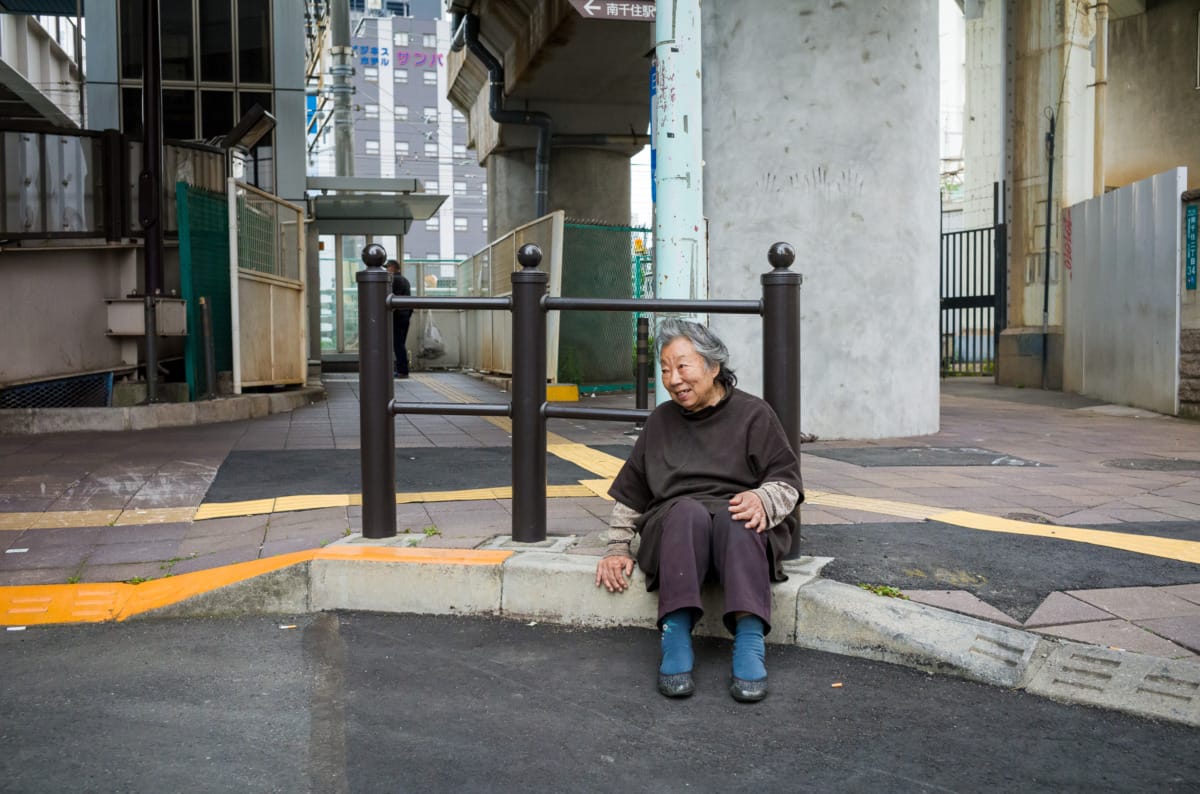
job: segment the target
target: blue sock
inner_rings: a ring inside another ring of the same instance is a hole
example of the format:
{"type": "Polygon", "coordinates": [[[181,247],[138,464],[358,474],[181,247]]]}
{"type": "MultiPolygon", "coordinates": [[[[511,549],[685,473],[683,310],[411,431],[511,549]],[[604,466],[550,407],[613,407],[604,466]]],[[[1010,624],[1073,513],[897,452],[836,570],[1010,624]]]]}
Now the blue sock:
{"type": "Polygon", "coordinates": [[[746,681],[758,681],[767,677],[765,666],[764,623],[759,617],[752,615],[745,615],[737,621],[732,660],[733,676],[746,681]]]}
{"type": "Polygon", "coordinates": [[[693,616],[690,609],[684,608],[672,612],[665,616],[662,623],[661,643],[662,659],[659,672],[664,675],[672,675],[692,671],[694,660],[691,642],[691,632],[693,624],[693,616]]]}

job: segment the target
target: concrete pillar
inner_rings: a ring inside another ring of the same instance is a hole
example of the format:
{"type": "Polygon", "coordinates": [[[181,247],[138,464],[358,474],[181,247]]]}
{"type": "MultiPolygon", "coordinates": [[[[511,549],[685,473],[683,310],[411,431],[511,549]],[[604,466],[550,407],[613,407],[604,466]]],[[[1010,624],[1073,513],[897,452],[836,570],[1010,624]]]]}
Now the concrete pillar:
{"type": "MultiPolygon", "coordinates": [[[[710,243],[710,297],[756,298],[770,245],[779,239],[796,245],[796,271],[803,273],[802,326],[803,430],[828,438],[875,438],[927,434],[938,430],[938,120],[939,101],[937,4],[931,0],[903,4],[849,3],[815,4],[798,14],[794,0],[763,0],[753,3],[707,3],[703,4],[705,201],[710,243]],[[763,78],[767,72],[786,76],[782,81],[763,78]]],[[[758,320],[714,315],[711,323],[730,348],[741,386],[761,394],[761,334],[758,320]]]]}
{"type": "MultiPolygon", "coordinates": [[[[594,220],[626,226],[630,220],[630,183],[629,156],[626,152],[592,148],[563,148],[554,148],[551,158],[548,207],[550,211],[563,210],[567,218],[594,220]]],[[[492,152],[487,159],[489,237],[494,239],[535,218],[534,173],[534,149],[492,152]]]]}
{"type": "Polygon", "coordinates": [[[1061,389],[1063,365],[1063,284],[1060,254],[1062,209],[1091,197],[1093,179],[1094,81],[1089,46],[1095,29],[1087,8],[1069,0],[1013,0],[1011,12],[1012,102],[1010,125],[1010,187],[1011,205],[1009,255],[1009,328],[1001,335],[998,366],[998,383],[1014,386],[1037,386],[1041,385],[1042,321],[1047,268],[1045,235],[1048,176],[1045,136],[1049,128],[1048,111],[1053,109],[1057,119],[1048,275],[1049,281],[1047,363],[1047,387],[1061,389]]]}

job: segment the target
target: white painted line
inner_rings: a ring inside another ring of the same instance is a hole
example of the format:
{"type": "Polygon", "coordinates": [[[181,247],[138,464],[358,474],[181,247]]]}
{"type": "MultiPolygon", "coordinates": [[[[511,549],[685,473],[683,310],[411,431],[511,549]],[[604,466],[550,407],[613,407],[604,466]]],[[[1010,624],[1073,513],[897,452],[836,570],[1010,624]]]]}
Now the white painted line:
{"type": "Polygon", "coordinates": [[[27,548],[10,548],[5,551],[6,554],[11,554],[26,553],[30,550],[27,548]]]}
{"type": "Polygon", "coordinates": [[[26,630],[26,626],[10,626],[5,628],[8,631],[22,631],[26,630]]]}

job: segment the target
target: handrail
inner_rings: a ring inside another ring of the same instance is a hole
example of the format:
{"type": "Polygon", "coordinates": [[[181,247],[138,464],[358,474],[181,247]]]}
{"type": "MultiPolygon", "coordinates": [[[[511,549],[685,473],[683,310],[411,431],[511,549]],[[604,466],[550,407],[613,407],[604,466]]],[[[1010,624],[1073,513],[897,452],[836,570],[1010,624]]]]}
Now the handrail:
{"type": "MultiPolygon", "coordinates": [[[[761,276],[762,300],[721,300],[567,298],[546,296],[548,274],[537,269],[543,257],[538,245],[522,245],[516,256],[522,269],[511,274],[512,294],[501,298],[419,297],[391,295],[391,275],[383,267],[387,252],[375,243],[364,248],[362,258],[366,268],[357,274],[360,321],[359,356],[363,537],[376,539],[396,536],[394,414],[511,417],[513,448],[512,477],[513,504],[512,539],[517,542],[540,542],[546,539],[546,420],[552,418],[642,422],[650,415],[640,395],[638,410],[579,407],[549,404],[546,400],[547,312],[568,310],[693,312],[762,315],[764,398],[775,411],[794,450],[800,450],[800,293],[803,277],[789,269],[796,255],[787,243],[775,243],[767,256],[774,270],[761,276]],[[512,402],[507,404],[464,404],[400,402],[393,400],[391,310],[409,308],[486,310],[509,310],[513,317],[512,402]]],[[[638,379],[646,382],[648,322],[638,322],[638,379]]],[[[793,536],[792,554],[798,553],[799,526],[793,536]]]]}

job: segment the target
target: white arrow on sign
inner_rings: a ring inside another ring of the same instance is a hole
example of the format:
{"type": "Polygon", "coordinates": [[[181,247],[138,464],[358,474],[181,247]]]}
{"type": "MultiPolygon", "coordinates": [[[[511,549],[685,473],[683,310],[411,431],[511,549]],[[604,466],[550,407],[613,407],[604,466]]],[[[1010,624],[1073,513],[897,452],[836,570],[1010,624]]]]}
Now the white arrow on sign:
{"type": "Polygon", "coordinates": [[[594,0],[588,0],[584,5],[584,10],[590,15],[594,15],[596,7],[594,0]]]}

